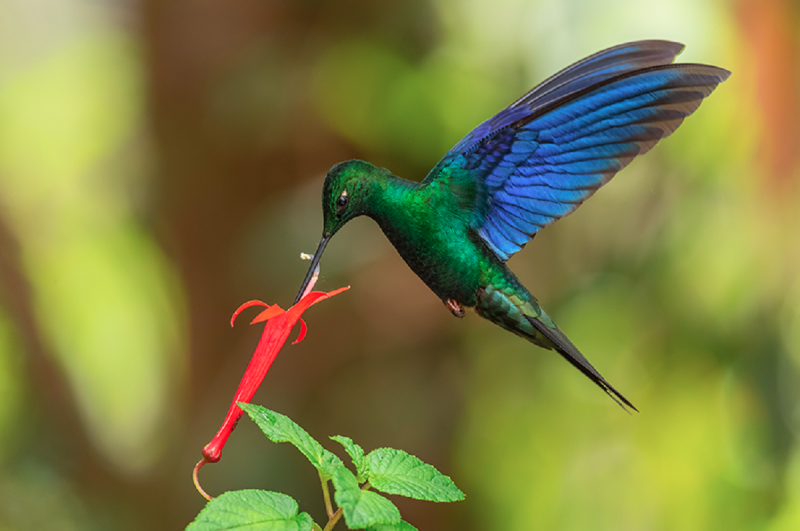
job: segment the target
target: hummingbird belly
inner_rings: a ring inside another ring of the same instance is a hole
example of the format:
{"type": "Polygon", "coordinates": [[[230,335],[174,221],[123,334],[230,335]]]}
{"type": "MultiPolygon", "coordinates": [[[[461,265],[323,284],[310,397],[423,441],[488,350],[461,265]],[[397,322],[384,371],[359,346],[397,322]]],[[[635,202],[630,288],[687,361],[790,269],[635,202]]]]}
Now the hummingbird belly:
{"type": "Polygon", "coordinates": [[[487,272],[499,268],[506,269],[504,265],[488,256],[470,234],[455,238],[451,236],[452,232],[442,230],[420,231],[414,234],[404,234],[402,238],[395,238],[391,231],[385,231],[388,238],[401,256],[416,275],[444,302],[453,301],[463,306],[474,307],[477,302],[477,292],[486,276],[487,272]]]}

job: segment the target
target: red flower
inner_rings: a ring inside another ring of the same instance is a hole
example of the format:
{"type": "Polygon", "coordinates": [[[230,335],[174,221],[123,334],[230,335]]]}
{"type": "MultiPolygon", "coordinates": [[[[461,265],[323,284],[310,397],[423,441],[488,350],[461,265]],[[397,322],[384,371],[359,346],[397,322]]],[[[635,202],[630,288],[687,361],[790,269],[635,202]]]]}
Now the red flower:
{"type": "Polygon", "coordinates": [[[244,309],[254,306],[262,306],[266,308],[251,321],[251,324],[267,321],[263,333],[242,379],[223,423],[211,442],[202,449],[203,458],[196,466],[193,473],[194,483],[200,493],[209,500],[211,499],[199,485],[197,475],[200,468],[206,463],[213,463],[219,461],[224,446],[243,413],[236,403],[241,402],[249,403],[260,385],[296,323],[300,320],[301,328],[299,336],[292,344],[300,342],[306,335],[307,327],[301,316],[310,306],[347,290],[349,286],[329,292],[320,292],[314,291],[307,293],[287,311],[276,305],[270,306],[258,300],[251,300],[241,305],[234,313],[231,320],[232,327],[236,318],[244,309]]]}

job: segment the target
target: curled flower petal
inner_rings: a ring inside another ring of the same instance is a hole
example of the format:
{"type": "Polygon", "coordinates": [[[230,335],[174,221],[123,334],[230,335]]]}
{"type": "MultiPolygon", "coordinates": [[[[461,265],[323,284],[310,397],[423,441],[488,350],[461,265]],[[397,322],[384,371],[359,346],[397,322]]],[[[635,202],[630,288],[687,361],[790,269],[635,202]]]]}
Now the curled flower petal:
{"type": "Polygon", "coordinates": [[[254,324],[266,321],[271,318],[286,313],[279,305],[275,304],[275,305],[268,307],[256,316],[249,324],[254,324]]]}
{"type": "Polygon", "coordinates": [[[237,308],[234,312],[231,319],[231,326],[233,327],[236,319],[242,311],[248,308],[255,306],[263,306],[269,308],[269,305],[259,300],[251,300],[244,303],[237,308]]]}
{"type": "Polygon", "coordinates": [[[300,320],[301,328],[300,332],[297,338],[292,344],[293,345],[297,344],[302,341],[305,337],[307,332],[307,326],[304,320],[301,318],[300,320]]]}
{"type": "Polygon", "coordinates": [[[291,315],[295,322],[309,307],[317,303],[334,296],[342,292],[350,289],[350,286],[346,286],[330,292],[317,292],[319,291],[312,292],[303,297],[299,302],[291,307],[287,312],[287,314],[291,315]]]}

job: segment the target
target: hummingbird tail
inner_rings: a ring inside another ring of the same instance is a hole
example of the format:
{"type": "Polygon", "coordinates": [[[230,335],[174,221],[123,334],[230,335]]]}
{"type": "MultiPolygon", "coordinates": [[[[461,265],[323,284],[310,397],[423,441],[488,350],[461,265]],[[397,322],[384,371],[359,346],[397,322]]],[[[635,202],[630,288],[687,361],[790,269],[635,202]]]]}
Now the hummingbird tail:
{"type": "Polygon", "coordinates": [[[526,316],[527,320],[543,335],[554,344],[554,348],[559,354],[609,395],[621,407],[627,411],[625,405],[638,412],[638,409],[606,380],[600,374],[565,335],[559,328],[551,328],[537,318],[526,316]]]}
{"type": "Polygon", "coordinates": [[[483,317],[543,348],[553,349],[602,389],[627,412],[626,406],[638,412],[635,406],[602,377],[599,373],[538,305],[533,297],[529,295],[523,296],[513,288],[498,289],[490,285],[478,290],[476,311],[483,317]]]}

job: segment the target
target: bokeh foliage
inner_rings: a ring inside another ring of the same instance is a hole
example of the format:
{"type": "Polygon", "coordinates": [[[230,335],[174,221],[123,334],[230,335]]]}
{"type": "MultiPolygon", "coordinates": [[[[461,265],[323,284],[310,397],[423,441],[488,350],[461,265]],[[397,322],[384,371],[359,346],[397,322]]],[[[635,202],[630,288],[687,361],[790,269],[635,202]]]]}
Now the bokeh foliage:
{"type": "MultiPolygon", "coordinates": [[[[565,331],[607,378],[639,407],[642,413],[628,416],[558,358],[471,316],[457,322],[405,266],[371,221],[359,219],[334,239],[323,262],[323,290],[353,284],[348,294],[309,315],[310,337],[281,355],[254,402],[288,414],[314,434],[348,433],[368,447],[402,447],[452,476],[469,496],[462,505],[400,508],[421,529],[520,529],[792,530],[800,528],[800,350],[800,163],[800,12],[790,0],[511,0],[177,1],[4,0],[0,5],[0,529],[176,529],[188,523],[202,505],[188,474],[222,417],[255,342],[253,331],[226,328],[231,309],[250,297],[288,304],[305,271],[296,254],[312,250],[320,235],[319,188],[328,166],[350,157],[363,158],[418,180],[462,134],[548,75],[591,52],[629,40],[660,37],[688,44],[681,61],[717,64],[735,72],[675,135],[633,164],[573,215],[543,232],[511,265],[565,331]]],[[[257,433],[243,426],[236,432],[221,463],[203,471],[209,491],[250,488],[287,491],[316,518],[318,484],[292,452],[265,447],[257,433]]]]}

